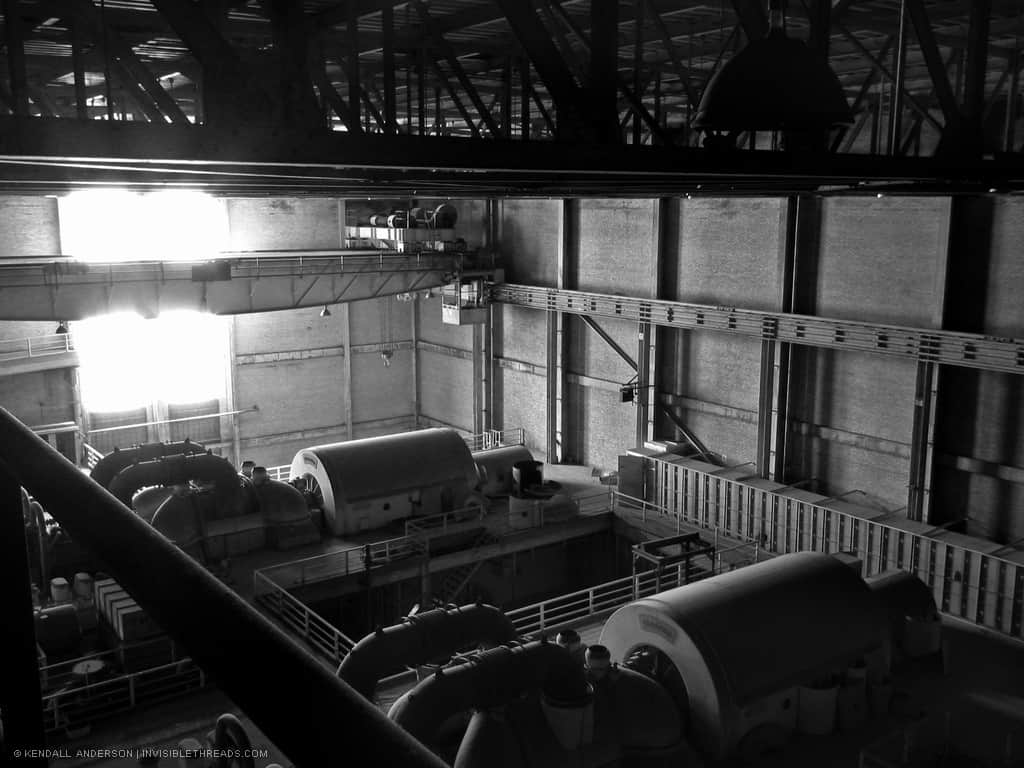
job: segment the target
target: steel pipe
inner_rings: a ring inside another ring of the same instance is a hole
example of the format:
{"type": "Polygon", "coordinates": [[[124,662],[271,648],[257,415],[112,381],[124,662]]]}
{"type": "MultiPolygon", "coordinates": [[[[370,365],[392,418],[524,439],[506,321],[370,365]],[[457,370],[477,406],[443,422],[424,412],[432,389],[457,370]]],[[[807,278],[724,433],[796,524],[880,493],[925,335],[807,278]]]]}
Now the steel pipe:
{"type": "Polygon", "coordinates": [[[443,768],[446,764],[397,726],[277,627],[84,474],[7,411],[0,407],[0,457],[17,481],[31,492],[77,541],[91,550],[140,605],[173,638],[291,761],[301,768],[317,768],[348,764],[354,754],[371,754],[380,765],[443,768]]]}
{"type": "Polygon", "coordinates": [[[366,697],[371,699],[379,678],[396,665],[424,664],[442,655],[450,655],[466,645],[482,642],[493,645],[515,640],[517,633],[510,620],[498,609],[491,605],[477,604],[450,609],[439,608],[409,617],[402,623],[379,630],[361,639],[338,667],[338,675],[366,697]]]}
{"type": "Polygon", "coordinates": [[[174,455],[130,465],[121,470],[106,486],[112,495],[127,506],[131,505],[132,496],[141,488],[152,486],[171,486],[191,480],[201,480],[215,483],[217,497],[223,505],[237,503],[241,494],[241,482],[240,477],[230,463],[222,457],[211,454],[174,455]]]}
{"type": "Polygon", "coordinates": [[[481,653],[471,661],[460,665],[441,669],[394,702],[389,712],[389,717],[425,743],[434,742],[442,725],[449,717],[472,708],[489,709],[509,702],[531,690],[542,688],[550,697],[563,702],[578,702],[581,707],[591,698],[592,690],[587,682],[582,665],[563,647],[544,640],[513,647],[501,646],[481,653]]]}
{"type": "Polygon", "coordinates": [[[137,462],[155,459],[165,456],[181,454],[203,453],[207,449],[201,444],[187,439],[182,442],[162,443],[150,443],[124,450],[116,448],[98,461],[89,474],[102,488],[108,488],[114,477],[125,468],[137,462]]]}

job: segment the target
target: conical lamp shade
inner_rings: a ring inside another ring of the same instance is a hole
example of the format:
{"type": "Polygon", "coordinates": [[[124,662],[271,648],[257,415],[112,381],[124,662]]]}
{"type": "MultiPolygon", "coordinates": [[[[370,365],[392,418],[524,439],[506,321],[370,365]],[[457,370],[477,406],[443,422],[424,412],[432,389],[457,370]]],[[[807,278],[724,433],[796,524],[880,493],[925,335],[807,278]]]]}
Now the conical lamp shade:
{"type": "Polygon", "coordinates": [[[789,38],[782,31],[776,30],[763,39],[752,41],[714,76],[704,92],[694,122],[696,128],[720,132],[762,130],[808,131],[852,123],[852,115],[841,84],[832,69],[801,41],[789,38]]]}

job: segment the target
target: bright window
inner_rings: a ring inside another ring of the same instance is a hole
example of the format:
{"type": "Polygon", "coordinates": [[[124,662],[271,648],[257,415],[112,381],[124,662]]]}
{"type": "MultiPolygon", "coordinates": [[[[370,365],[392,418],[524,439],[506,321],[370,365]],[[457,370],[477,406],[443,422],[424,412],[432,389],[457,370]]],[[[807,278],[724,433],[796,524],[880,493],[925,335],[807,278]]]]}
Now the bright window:
{"type": "Polygon", "coordinates": [[[80,361],[80,377],[83,407],[90,412],[108,412],[139,408],[158,401],[177,404],[193,403],[224,397],[226,384],[227,327],[225,318],[196,312],[166,312],[156,319],[145,319],[133,314],[106,315],[74,323],[73,330],[80,361]]]}
{"type": "Polygon", "coordinates": [[[142,194],[123,190],[89,190],[74,192],[58,199],[62,254],[80,261],[94,262],[129,261],[190,261],[211,259],[228,247],[228,230],[226,208],[221,200],[194,191],[163,191],[142,194]]]}

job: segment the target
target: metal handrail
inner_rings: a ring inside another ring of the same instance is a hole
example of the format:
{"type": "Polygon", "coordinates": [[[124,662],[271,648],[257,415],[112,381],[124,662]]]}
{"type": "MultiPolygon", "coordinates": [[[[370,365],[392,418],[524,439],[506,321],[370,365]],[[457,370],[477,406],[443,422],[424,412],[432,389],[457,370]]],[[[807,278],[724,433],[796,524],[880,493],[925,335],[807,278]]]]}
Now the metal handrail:
{"type": "Polygon", "coordinates": [[[416,536],[401,536],[300,559],[267,567],[254,572],[261,575],[276,585],[286,589],[363,572],[366,568],[365,559],[368,547],[372,564],[388,563],[422,554],[423,550],[422,542],[416,536]]]}
{"type": "MultiPolygon", "coordinates": [[[[550,598],[530,605],[507,611],[506,615],[521,635],[528,635],[567,625],[574,622],[578,623],[612,611],[639,598],[655,594],[657,589],[657,576],[652,570],[634,576],[627,576],[584,589],[550,598]]],[[[662,591],[680,585],[679,569],[674,567],[665,571],[661,583],[662,591]]],[[[689,581],[691,582],[710,577],[713,573],[709,572],[689,581]]]]}
{"type": "Polygon", "coordinates": [[[70,333],[45,335],[16,339],[0,340],[0,361],[5,361],[41,357],[62,354],[74,351],[73,337],[70,333]]]}
{"type": "MultiPolygon", "coordinates": [[[[365,568],[364,558],[368,546],[373,564],[396,561],[423,554],[426,550],[426,536],[413,525],[408,535],[379,541],[271,566],[255,571],[278,586],[287,589],[363,572],[365,568]]],[[[608,513],[611,509],[611,494],[603,488],[597,492],[581,494],[570,499],[578,516],[588,516],[608,513]]],[[[496,526],[487,526],[498,536],[510,535],[564,521],[561,515],[553,520],[543,514],[543,503],[538,499],[539,511],[536,525],[521,527],[512,527],[507,520],[496,526]]],[[[480,514],[475,506],[462,511],[474,514],[480,514]]]]}
{"type": "Polygon", "coordinates": [[[405,521],[405,536],[410,537],[423,537],[433,534],[444,535],[457,526],[464,527],[474,521],[480,521],[484,519],[487,511],[481,506],[473,506],[422,517],[411,518],[405,521]]]}
{"type": "Polygon", "coordinates": [[[64,688],[43,696],[44,730],[51,732],[65,728],[78,728],[105,717],[133,709],[141,703],[163,700],[204,688],[207,683],[206,674],[187,657],[170,663],[92,683],[64,688]]]}
{"type": "Polygon", "coordinates": [[[291,464],[281,465],[266,468],[269,479],[277,481],[287,482],[290,478],[291,464]]]}
{"type": "MultiPolygon", "coordinates": [[[[382,764],[442,768],[443,762],[386,717],[249,604],[79,470],[4,408],[0,410],[0,499],[17,498],[19,483],[81,544],[91,550],[148,615],[176,641],[188,649],[194,661],[216,680],[218,687],[242,709],[261,732],[299,768],[312,768],[343,763],[353,750],[372,752],[382,764]],[[308,733],[334,733],[333,739],[309,739],[308,733]],[[171,574],[163,579],[152,574],[171,574]]],[[[30,698],[33,691],[21,677],[10,676],[19,683],[5,692],[5,702],[24,692],[30,698]]],[[[8,664],[36,663],[34,645],[31,659],[8,659],[8,664]]],[[[34,672],[28,677],[38,686],[34,672]]]]}
{"type": "Polygon", "coordinates": [[[313,648],[334,665],[335,670],[357,642],[288,592],[258,572],[254,576],[257,587],[255,597],[292,631],[300,636],[313,648]]]}
{"type": "Polygon", "coordinates": [[[123,665],[126,654],[165,647],[171,661],[177,661],[178,649],[174,642],[165,636],[121,646],[115,648],[91,653],[65,661],[56,662],[39,667],[41,681],[44,686],[51,688],[62,685],[65,680],[71,677],[75,666],[84,660],[101,660],[111,663],[117,663],[123,665]]]}
{"type": "Polygon", "coordinates": [[[98,462],[104,457],[104,454],[83,440],[82,443],[82,447],[85,459],[86,465],[90,470],[95,467],[98,462]]]}

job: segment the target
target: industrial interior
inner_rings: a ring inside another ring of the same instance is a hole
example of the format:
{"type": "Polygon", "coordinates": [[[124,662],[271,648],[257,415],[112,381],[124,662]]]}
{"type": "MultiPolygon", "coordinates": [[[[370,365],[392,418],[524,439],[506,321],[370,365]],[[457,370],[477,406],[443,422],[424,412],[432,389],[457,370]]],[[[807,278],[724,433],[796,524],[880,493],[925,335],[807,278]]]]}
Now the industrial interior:
{"type": "Polygon", "coordinates": [[[86,0],[3,0],[0,10],[0,629],[0,765],[81,768],[321,768],[346,765],[508,768],[1024,768],[1024,207],[1023,0],[86,0]]]}

